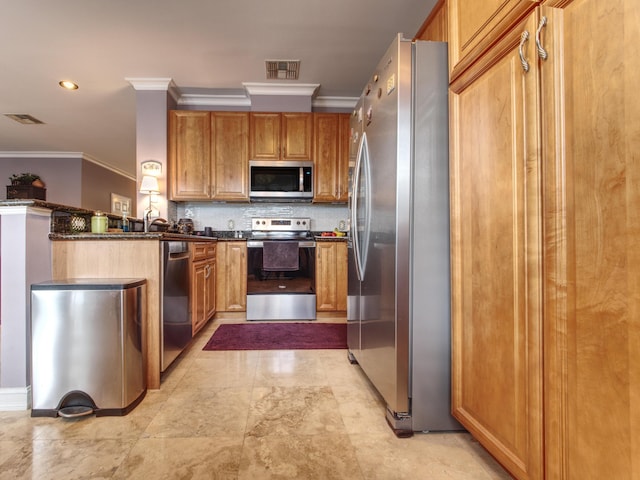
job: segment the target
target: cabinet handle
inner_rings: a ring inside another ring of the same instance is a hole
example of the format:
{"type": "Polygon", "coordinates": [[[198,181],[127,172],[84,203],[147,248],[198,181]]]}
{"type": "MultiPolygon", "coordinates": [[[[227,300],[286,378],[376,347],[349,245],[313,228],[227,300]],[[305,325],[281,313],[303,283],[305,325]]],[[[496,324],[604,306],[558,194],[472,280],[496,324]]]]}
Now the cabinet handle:
{"type": "Polygon", "coordinates": [[[205,274],[205,279],[208,279],[211,274],[211,270],[210,265],[206,265],[205,268],[206,273],[205,274]]]}
{"type": "Polygon", "coordinates": [[[547,17],[543,16],[540,20],[539,25],[536,31],[536,44],[538,55],[542,60],[546,60],[548,58],[548,54],[542,45],[540,39],[540,33],[543,28],[547,23],[547,17]]]}
{"type": "Polygon", "coordinates": [[[529,32],[525,30],[522,34],[519,46],[519,54],[522,67],[525,73],[529,71],[529,64],[524,55],[523,48],[525,43],[528,41],[529,37],[529,32]]]}

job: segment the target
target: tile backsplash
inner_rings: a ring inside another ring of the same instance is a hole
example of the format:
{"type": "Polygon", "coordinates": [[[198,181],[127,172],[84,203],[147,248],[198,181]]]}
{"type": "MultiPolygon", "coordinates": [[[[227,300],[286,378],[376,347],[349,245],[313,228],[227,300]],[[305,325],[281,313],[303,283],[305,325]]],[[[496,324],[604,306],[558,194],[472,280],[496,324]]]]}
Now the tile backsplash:
{"type": "Polygon", "coordinates": [[[194,220],[194,230],[203,230],[205,226],[211,227],[215,230],[251,230],[251,218],[258,217],[306,217],[311,218],[311,229],[315,231],[327,231],[339,227],[341,221],[347,223],[348,210],[346,205],[317,204],[303,203],[299,204],[291,203],[252,203],[246,204],[218,203],[187,203],[175,204],[175,218],[173,216],[173,208],[169,209],[171,219],[188,218],[194,220]]]}

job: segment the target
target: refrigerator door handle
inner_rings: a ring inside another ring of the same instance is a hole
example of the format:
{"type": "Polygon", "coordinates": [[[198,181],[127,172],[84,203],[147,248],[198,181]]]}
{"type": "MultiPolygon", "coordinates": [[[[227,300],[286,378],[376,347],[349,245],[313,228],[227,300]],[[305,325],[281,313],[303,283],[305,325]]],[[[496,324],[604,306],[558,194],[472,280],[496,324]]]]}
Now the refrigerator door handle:
{"type": "Polygon", "coordinates": [[[366,132],[364,132],[359,146],[355,169],[352,209],[351,215],[352,219],[353,241],[356,269],[358,280],[363,281],[365,274],[370,228],[370,196],[369,153],[366,132]],[[364,182],[364,196],[363,200],[364,216],[364,225],[360,225],[358,216],[359,200],[362,182],[364,182]],[[365,227],[362,231],[362,238],[360,233],[361,227],[365,227]]]}

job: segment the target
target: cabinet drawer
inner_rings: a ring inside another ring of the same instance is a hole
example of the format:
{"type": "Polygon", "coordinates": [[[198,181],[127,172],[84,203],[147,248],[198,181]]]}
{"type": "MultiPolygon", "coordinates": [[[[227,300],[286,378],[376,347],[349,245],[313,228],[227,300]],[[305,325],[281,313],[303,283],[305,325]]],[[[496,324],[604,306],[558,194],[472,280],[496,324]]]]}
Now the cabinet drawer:
{"type": "Polygon", "coordinates": [[[216,248],[216,244],[212,242],[195,242],[190,244],[191,253],[192,257],[192,261],[195,261],[215,257],[216,248]]]}

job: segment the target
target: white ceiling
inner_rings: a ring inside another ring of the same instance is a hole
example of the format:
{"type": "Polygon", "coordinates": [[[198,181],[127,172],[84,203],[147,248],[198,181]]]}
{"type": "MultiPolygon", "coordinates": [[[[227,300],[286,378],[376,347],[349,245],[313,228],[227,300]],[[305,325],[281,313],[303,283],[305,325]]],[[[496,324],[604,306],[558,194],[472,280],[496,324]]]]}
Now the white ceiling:
{"type": "Polygon", "coordinates": [[[172,78],[180,93],[243,94],[243,82],[305,83],[320,84],[317,97],[357,97],[378,60],[396,33],[401,32],[409,39],[415,35],[437,0],[17,0],[0,0],[0,152],[77,152],[135,177],[135,90],[125,78],[172,78]],[[299,81],[266,80],[264,62],[268,59],[300,59],[301,63],[299,81]],[[29,114],[42,121],[45,125],[22,125],[6,117],[5,113],[29,114]],[[57,85],[61,79],[69,79],[81,85],[77,91],[65,91],[57,85]]]}

